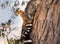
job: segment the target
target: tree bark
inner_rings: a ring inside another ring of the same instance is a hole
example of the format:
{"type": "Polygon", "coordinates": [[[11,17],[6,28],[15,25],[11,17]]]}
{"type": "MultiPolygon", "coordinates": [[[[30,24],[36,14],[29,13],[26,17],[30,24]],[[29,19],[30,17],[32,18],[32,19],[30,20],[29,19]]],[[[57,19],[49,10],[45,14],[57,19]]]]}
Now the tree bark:
{"type": "MultiPolygon", "coordinates": [[[[33,29],[32,29],[31,38],[33,42],[33,44],[60,44],[60,0],[35,0],[35,1],[38,1],[38,2],[36,2],[36,4],[35,5],[37,4],[37,6],[36,6],[35,14],[33,19],[33,29]],[[38,3],[39,2],[39,3],[38,3]],[[37,3],[38,3],[38,4],[37,3]]],[[[32,10],[34,10],[32,9],[32,10]]],[[[32,1],[32,0],[31,0],[32,1]]],[[[30,11],[31,11],[31,10],[30,11]]]]}

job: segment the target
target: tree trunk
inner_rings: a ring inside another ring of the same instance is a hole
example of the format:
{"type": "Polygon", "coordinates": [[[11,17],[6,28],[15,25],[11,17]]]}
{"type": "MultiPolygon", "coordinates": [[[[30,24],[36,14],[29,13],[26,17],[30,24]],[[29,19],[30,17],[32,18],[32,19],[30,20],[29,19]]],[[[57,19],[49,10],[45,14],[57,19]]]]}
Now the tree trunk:
{"type": "MultiPolygon", "coordinates": [[[[35,0],[38,1],[37,3],[39,2],[39,4],[38,3],[35,11],[35,15],[33,19],[33,29],[31,34],[31,38],[33,42],[33,44],[60,44],[60,0],[35,0]],[[40,2],[39,1],[40,1],[40,2]]],[[[31,0],[32,1],[32,0],[31,0]]],[[[36,5],[36,4],[35,5],[36,5]]]]}

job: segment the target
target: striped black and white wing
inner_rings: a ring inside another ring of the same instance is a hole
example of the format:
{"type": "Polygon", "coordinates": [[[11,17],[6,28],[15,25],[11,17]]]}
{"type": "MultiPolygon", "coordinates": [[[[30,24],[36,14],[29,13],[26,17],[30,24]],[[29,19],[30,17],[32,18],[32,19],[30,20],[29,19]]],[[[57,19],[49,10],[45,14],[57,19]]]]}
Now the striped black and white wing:
{"type": "Polygon", "coordinates": [[[25,31],[23,35],[23,36],[24,42],[23,40],[24,44],[32,44],[32,41],[30,37],[30,34],[32,30],[32,24],[30,23],[28,24],[26,24],[24,30],[25,28],[25,31]]]}

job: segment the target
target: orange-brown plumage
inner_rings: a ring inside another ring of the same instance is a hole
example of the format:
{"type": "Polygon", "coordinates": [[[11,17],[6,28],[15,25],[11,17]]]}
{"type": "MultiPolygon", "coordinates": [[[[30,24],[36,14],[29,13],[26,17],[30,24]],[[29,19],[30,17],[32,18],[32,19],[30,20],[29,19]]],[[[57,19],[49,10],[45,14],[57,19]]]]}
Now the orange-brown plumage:
{"type": "Polygon", "coordinates": [[[27,23],[31,23],[31,20],[29,19],[28,18],[25,13],[26,12],[21,11],[23,10],[18,10],[17,9],[16,14],[19,15],[23,18],[23,26],[27,24],[27,23]]]}

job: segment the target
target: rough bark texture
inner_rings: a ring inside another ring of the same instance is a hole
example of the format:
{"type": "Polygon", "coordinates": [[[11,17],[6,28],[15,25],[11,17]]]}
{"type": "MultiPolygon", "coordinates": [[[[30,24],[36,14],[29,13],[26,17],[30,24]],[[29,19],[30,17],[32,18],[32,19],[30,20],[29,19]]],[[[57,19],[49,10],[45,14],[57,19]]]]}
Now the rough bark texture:
{"type": "MultiPolygon", "coordinates": [[[[36,6],[34,15],[35,15],[33,19],[33,29],[31,34],[31,38],[33,40],[33,44],[60,44],[60,0],[34,0],[33,3],[34,3],[34,1],[35,1],[35,4],[34,4],[36,6]],[[36,1],[38,1],[37,3],[36,1]],[[39,2],[39,3],[38,2],[39,2]],[[37,4],[38,3],[38,4],[37,4]]],[[[30,14],[34,12],[30,12],[29,14],[33,15],[33,14],[30,14]]],[[[30,10],[28,9],[27,10],[29,10],[28,12],[25,13],[28,13],[29,11],[31,11],[31,9],[30,10]]],[[[31,3],[30,3],[31,6],[31,3]]],[[[32,1],[32,0],[31,0],[32,1]]],[[[33,10],[33,9],[32,10],[33,10]]]]}

